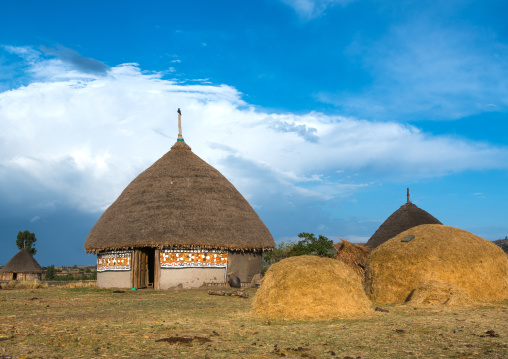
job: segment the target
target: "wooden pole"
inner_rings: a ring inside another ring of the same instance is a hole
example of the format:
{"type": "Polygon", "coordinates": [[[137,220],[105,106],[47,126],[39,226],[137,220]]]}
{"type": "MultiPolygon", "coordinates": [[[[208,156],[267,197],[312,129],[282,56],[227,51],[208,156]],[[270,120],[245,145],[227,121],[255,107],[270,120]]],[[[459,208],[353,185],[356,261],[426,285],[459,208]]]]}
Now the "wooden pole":
{"type": "Polygon", "coordinates": [[[409,188],[407,188],[407,202],[408,204],[411,203],[410,200],[409,188]]]}
{"type": "Polygon", "coordinates": [[[179,131],[178,136],[178,140],[183,141],[182,131],[181,118],[181,111],[179,107],[177,112],[178,114],[178,125],[179,131]]]}

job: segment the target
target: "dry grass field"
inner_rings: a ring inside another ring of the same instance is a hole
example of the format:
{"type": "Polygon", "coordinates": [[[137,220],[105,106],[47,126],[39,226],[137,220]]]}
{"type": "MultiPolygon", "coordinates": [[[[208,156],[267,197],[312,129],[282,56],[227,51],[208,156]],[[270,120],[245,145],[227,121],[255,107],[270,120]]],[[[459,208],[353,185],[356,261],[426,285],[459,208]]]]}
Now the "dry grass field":
{"type": "Polygon", "coordinates": [[[140,290],[114,294],[112,289],[48,287],[50,288],[0,290],[0,358],[246,358],[508,358],[508,302],[462,307],[418,307],[403,305],[382,306],[389,313],[376,311],[374,315],[361,319],[356,319],[307,322],[259,319],[249,315],[255,289],[248,289],[249,298],[210,296],[205,289],[172,291],[140,290]]]}

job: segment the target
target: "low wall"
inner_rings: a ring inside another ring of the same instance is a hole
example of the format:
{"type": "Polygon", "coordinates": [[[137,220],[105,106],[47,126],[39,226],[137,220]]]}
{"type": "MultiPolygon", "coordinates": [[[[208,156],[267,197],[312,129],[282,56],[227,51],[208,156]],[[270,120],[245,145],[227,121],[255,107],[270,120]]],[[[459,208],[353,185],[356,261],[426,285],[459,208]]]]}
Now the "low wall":
{"type": "Polygon", "coordinates": [[[97,272],[97,288],[131,288],[132,284],[132,279],[131,275],[132,271],[106,271],[102,272],[97,272]]]}

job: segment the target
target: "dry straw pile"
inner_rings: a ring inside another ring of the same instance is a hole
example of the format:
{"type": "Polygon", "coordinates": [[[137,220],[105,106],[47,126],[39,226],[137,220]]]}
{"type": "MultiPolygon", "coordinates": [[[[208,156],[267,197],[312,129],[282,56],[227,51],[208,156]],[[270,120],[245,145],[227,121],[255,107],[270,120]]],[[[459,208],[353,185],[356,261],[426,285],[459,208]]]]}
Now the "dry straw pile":
{"type": "Polygon", "coordinates": [[[366,267],[366,293],[373,302],[388,303],[403,303],[408,300],[409,295],[424,282],[435,281],[452,285],[457,287],[468,293],[472,300],[481,302],[498,301],[508,299],[508,259],[502,250],[491,242],[464,230],[442,225],[428,224],[411,228],[403,232],[381,245],[371,252],[366,267]],[[401,242],[408,235],[416,236],[410,242],[401,242]]]}
{"type": "Polygon", "coordinates": [[[255,297],[252,310],[254,315],[262,317],[304,320],[322,320],[365,315],[372,312],[371,304],[363,290],[360,277],[350,268],[342,262],[329,258],[322,258],[314,256],[299,256],[285,259],[272,265],[267,272],[255,297]]]}
{"type": "Polygon", "coordinates": [[[338,252],[334,255],[334,259],[338,260],[346,264],[352,269],[361,277],[362,283],[364,282],[364,274],[367,258],[370,252],[370,248],[352,243],[344,239],[341,239],[342,242],[334,245],[334,247],[338,252]]]}
{"type": "Polygon", "coordinates": [[[48,288],[48,283],[39,281],[40,280],[29,280],[25,281],[21,280],[20,281],[12,280],[7,283],[2,285],[3,290],[4,289],[31,289],[48,288]]]}
{"type": "Polygon", "coordinates": [[[408,297],[408,304],[415,305],[447,305],[466,304],[471,302],[470,295],[462,289],[454,285],[440,282],[438,281],[428,281],[420,284],[408,297]]]}

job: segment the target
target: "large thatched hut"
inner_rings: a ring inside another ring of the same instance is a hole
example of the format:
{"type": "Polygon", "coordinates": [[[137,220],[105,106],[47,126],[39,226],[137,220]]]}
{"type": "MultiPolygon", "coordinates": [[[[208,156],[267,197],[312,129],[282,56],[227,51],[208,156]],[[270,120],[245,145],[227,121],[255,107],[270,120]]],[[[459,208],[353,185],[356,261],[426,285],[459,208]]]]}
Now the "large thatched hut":
{"type": "Polygon", "coordinates": [[[41,278],[43,271],[41,267],[38,263],[28,251],[27,249],[23,248],[0,270],[0,280],[41,280],[41,278]]]}
{"type": "Polygon", "coordinates": [[[424,210],[418,207],[411,202],[409,198],[409,188],[407,191],[407,202],[385,220],[383,223],[367,242],[366,246],[372,249],[380,245],[404,231],[413,227],[425,224],[442,224],[440,221],[424,210]]]}
{"type": "Polygon", "coordinates": [[[182,137],[180,128],[178,140],[169,151],[130,183],[116,200],[103,214],[90,232],[84,244],[87,253],[97,253],[97,287],[108,287],[141,288],[153,285],[155,289],[186,288],[196,287],[206,284],[224,284],[227,273],[234,273],[244,283],[249,283],[254,275],[261,271],[262,251],[273,249],[275,243],[270,232],[247,201],[221,173],[193,153],[182,137]]]}

